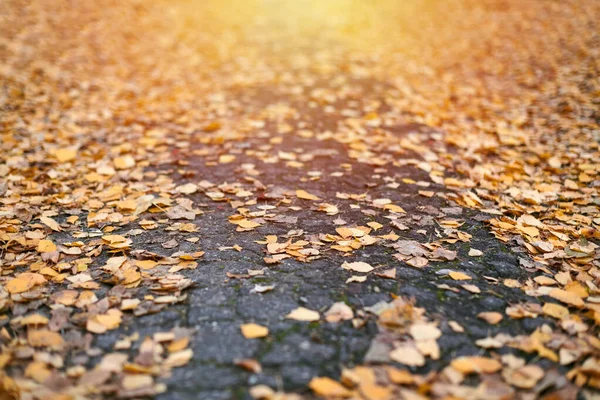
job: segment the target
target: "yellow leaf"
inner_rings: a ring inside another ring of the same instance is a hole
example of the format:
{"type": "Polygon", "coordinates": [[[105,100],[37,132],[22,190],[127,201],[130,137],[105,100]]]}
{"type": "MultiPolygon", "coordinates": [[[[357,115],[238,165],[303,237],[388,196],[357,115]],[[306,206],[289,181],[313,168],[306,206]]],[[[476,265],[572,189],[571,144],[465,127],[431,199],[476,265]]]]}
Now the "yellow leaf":
{"type": "Polygon", "coordinates": [[[216,121],[212,121],[205,125],[202,129],[206,132],[212,132],[216,131],[220,129],[222,125],[220,122],[216,121]]]}
{"type": "Polygon", "coordinates": [[[479,294],[477,293],[481,293],[481,290],[476,285],[470,284],[465,284],[461,285],[462,288],[472,293],[479,294]]]}
{"type": "Polygon", "coordinates": [[[459,371],[464,374],[477,373],[492,373],[496,372],[501,369],[502,365],[499,361],[490,358],[478,356],[467,356],[463,357],[459,357],[451,362],[451,366],[455,369],[459,371]]]}
{"type": "Polygon", "coordinates": [[[48,318],[39,314],[33,314],[28,316],[21,319],[20,324],[21,326],[30,325],[45,325],[49,322],[48,318]]]}
{"type": "Polygon", "coordinates": [[[115,158],[113,161],[114,165],[116,169],[128,169],[133,167],[136,163],[134,159],[131,155],[126,155],[124,156],[115,158]]]}
{"type": "Polygon", "coordinates": [[[44,383],[52,375],[52,371],[47,367],[46,363],[39,361],[35,361],[30,363],[27,367],[24,372],[25,376],[34,380],[39,383],[44,383]]]}
{"type": "Polygon", "coordinates": [[[423,366],[425,363],[425,359],[423,355],[412,345],[408,344],[404,344],[390,352],[389,356],[392,360],[405,365],[410,366],[423,366]]]}
{"type": "Polygon", "coordinates": [[[556,280],[546,276],[541,275],[536,277],[535,276],[534,281],[537,283],[541,285],[550,286],[555,285],[557,284],[556,280]]]}
{"type": "Polygon", "coordinates": [[[47,252],[56,252],[57,250],[57,246],[50,240],[40,240],[37,247],[37,251],[42,253],[47,252]]]}
{"type": "Polygon", "coordinates": [[[410,333],[413,338],[418,341],[423,341],[427,340],[436,339],[440,337],[442,333],[434,324],[428,323],[417,322],[410,327],[410,333]]]}
{"type": "Polygon", "coordinates": [[[302,307],[298,307],[298,308],[289,313],[286,317],[287,319],[291,319],[299,321],[317,321],[321,318],[318,312],[302,307]]]}
{"type": "Polygon", "coordinates": [[[123,299],[120,308],[120,310],[124,311],[127,310],[132,310],[136,308],[142,302],[138,299],[123,299]]]}
{"type": "Polygon", "coordinates": [[[301,199],[310,200],[320,200],[320,198],[303,190],[296,190],[296,196],[301,199]]]}
{"type": "Polygon", "coordinates": [[[354,275],[352,276],[346,280],[345,284],[356,282],[361,283],[366,281],[367,277],[368,276],[360,276],[354,275]]]}
{"type": "Polygon", "coordinates": [[[579,308],[583,307],[585,304],[581,297],[571,292],[562,289],[554,288],[547,294],[551,297],[562,302],[573,306],[579,308]]]}
{"type": "Polygon", "coordinates": [[[360,261],[358,262],[350,262],[352,263],[345,262],[342,264],[342,268],[348,270],[354,271],[356,272],[367,273],[373,270],[374,269],[372,266],[365,262],[360,261]]]}
{"type": "Polygon", "coordinates": [[[331,307],[325,314],[325,319],[329,322],[338,322],[342,320],[350,320],[354,318],[354,314],[351,308],[343,302],[335,302],[331,307]]]}
{"type": "Polygon", "coordinates": [[[411,385],[414,381],[414,377],[409,371],[392,367],[388,367],[387,370],[388,376],[391,382],[401,385],[411,385]]]}
{"type": "Polygon", "coordinates": [[[383,225],[377,222],[373,221],[372,222],[368,222],[367,225],[375,230],[375,231],[383,227],[383,225]]]}
{"type": "Polygon", "coordinates": [[[9,281],[5,286],[7,291],[12,294],[16,294],[25,292],[37,285],[45,283],[46,279],[41,274],[35,273],[22,273],[15,278],[9,281]]]}
{"type": "Polygon", "coordinates": [[[544,370],[540,367],[536,365],[527,365],[517,369],[508,369],[508,368],[503,371],[502,375],[506,382],[519,388],[525,389],[529,389],[534,387],[537,383],[544,375],[544,370]]]}
{"type": "Polygon", "coordinates": [[[464,273],[456,271],[451,271],[449,274],[450,277],[454,280],[471,280],[472,278],[468,275],[464,273]]]}
{"type": "Polygon", "coordinates": [[[188,363],[192,359],[193,355],[193,350],[189,348],[184,350],[178,351],[170,354],[164,362],[164,365],[171,367],[179,367],[184,365],[188,363]]]}
{"type": "Polygon", "coordinates": [[[62,163],[62,162],[66,162],[71,161],[77,157],[77,149],[75,148],[70,147],[68,148],[63,148],[56,150],[55,154],[54,154],[58,161],[62,163]]]}
{"type": "Polygon", "coordinates": [[[242,334],[246,339],[250,339],[266,337],[268,334],[268,328],[254,323],[250,323],[248,324],[244,324],[240,326],[242,334]]]}
{"type": "Polygon", "coordinates": [[[328,397],[347,398],[352,396],[352,392],[350,391],[339,383],[327,377],[313,377],[309,384],[310,389],[319,396],[328,397]]]}
{"type": "Polygon", "coordinates": [[[260,224],[256,222],[247,219],[243,219],[235,222],[239,227],[246,229],[252,229],[257,227],[261,225],[260,224]]]}
{"type": "Polygon", "coordinates": [[[219,163],[224,164],[230,163],[234,161],[235,161],[236,157],[235,155],[227,154],[219,156],[219,163]]]}
{"type": "Polygon", "coordinates": [[[360,392],[365,400],[389,400],[393,398],[391,396],[394,389],[395,388],[383,386],[373,383],[360,384],[360,392]]]}
{"type": "Polygon", "coordinates": [[[86,325],[86,329],[90,332],[98,334],[104,333],[108,330],[110,330],[118,328],[121,322],[122,312],[116,309],[109,309],[105,314],[101,314],[90,317],[87,321],[86,325]]]}
{"type": "Polygon", "coordinates": [[[96,316],[96,320],[103,325],[109,330],[118,328],[121,322],[122,315],[121,311],[114,309],[110,309],[104,314],[100,314],[96,316]]]}
{"type": "Polygon", "coordinates": [[[542,309],[544,313],[544,314],[548,315],[557,319],[562,319],[568,316],[569,315],[569,311],[566,307],[553,303],[545,303],[542,309]]]}
{"type": "Polygon", "coordinates": [[[133,268],[128,268],[130,269],[125,270],[123,274],[123,279],[120,283],[124,285],[129,285],[138,281],[141,279],[141,274],[137,270],[133,268]]]}
{"type": "Polygon", "coordinates": [[[30,281],[23,279],[19,278],[15,278],[11,280],[5,285],[5,286],[9,293],[14,294],[22,293],[25,292],[30,289],[33,285],[30,281]]]}
{"type": "Polygon", "coordinates": [[[64,345],[64,341],[62,337],[59,333],[50,331],[51,330],[44,329],[40,330],[29,330],[28,332],[27,339],[30,345],[34,347],[48,347],[53,349],[58,350],[62,349],[64,345]]]}
{"type": "Polygon", "coordinates": [[[135,263],[135,265],[139,268],[143,270],[147,270],[157,267],[155,266],[159,264],[155,261],[151,260],[137,260],[135,263]]]}
{"type": "Polygon", "coordinates": [[[15,380],[8,376],[4,372],[0,372],[0,392],[5,396],[7,400],[13,400],[20,399],[20,389],[15,380]]]}
{"type": "Polygon", "coordinates": [[[464,328],[457,322],[455,321],[449,321],[448,324],[453,331],[459,333],[460,333],[464,332],[464,328]]]}
{"type": "Polygon", "coordinates": [[[132,211],[136,210],[138,203],[134,200],[123,200],[125,201],[120,201],[116,202],[116,207],[121,211],[132,211]]]}
{"type": "Polygon", "coordinates": [[[187,337],[182,337],[182,338],[175,340],[167,346],[167,350],[171,353],[175,353],[181,351],[187,347],[189,343],[189,338],[187,337]]]}
{"type": "Polygon", "coordinates": [[[152,376],[148,375],[138,374],[126,374],[123,378],[121,382],[123,389],[128,390],[132,390],[140,389],[152,386],[154,383],[152,376]]]}
{"type": "Polygon", "coordinates": [[[234,362],[235,365],[246,370],[250,372],[257,373],[263,372],[262,371],[262,367],[259,362],[254,359],[235,359],[234,362]]]}
{"type": "Polygon", "coordinates": [[[525,227],[523,226],[519,226],[518,224],[517,229],[529,236],[534,237],[539,236],[539,231],[536,227],[530,226],[525,227]]]}
{"type": "Polygon", "coordinates": [[[579,282],[577,281],[572,281],[565,285],[565,290],[583,299],[587,298],[589,295],[586,288],[579,282]]]}
{"type": "Polygon", "coordinates": [[[390,211],[390,212],[399,213],[405,213],[405,211],[402,207],[392,204],[388,204],[384,206],[384,209],[386,209],[390,211]]]}
{"type": "Polygon", "coordinates": [[[49,217],[42,216],[41,218],[40,216],[40,221],[44,224],[52,229],[52,230],[60,232],[62,230],[58,223],[56,221],[49,217]]]}
{"type": "Polygon", "coordinates": [[[87,331],[94,333],[99,334],[105,333],[107,331],[106,327],[95,319],[91,318],[87,320],[86,327],[87,331]]]}
{"type": "Polygon", "coordinates": [[[344,227],[338,227],[340,228],[336,228],[336,232],[341,236],[344,238],[350,238],[352,235],[352,230],[348,228],[344,227]]]}
{"type": "Polygon", "coordinates": [[[57,293],[55,299],[56,302],[62,304],[66,306],[70,306],[74,305],[77,298],[79,294],[80,293],[75,290],[64,290],[57,293]]]}
{"type": "Polygon", "coordinates": [[[189,183],[177,187],[176,189],[179,193],[188,194],[192,194],[197,192],[198,188],[199,187],[195,184],[193,183],[189,183]]]}

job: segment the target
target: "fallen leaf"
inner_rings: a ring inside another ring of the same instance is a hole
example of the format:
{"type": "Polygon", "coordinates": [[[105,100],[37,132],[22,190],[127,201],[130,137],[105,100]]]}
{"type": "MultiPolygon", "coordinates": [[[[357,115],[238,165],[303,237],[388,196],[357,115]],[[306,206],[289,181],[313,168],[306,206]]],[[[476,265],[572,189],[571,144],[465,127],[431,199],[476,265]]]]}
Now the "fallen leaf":
{"type": "Polygon", "coordinates": [[[260,364],[257,360],[253,359],[235,359],[234,362],[235,365],[240,367],[250,372],[255,373],[260,373],[262,372],[262,368],[260,364]]]}
{"type": "Polygon", "coordinates": [[[477,315],[477,317],[493,325],[498,324],[503,318],[502,314],[501,314],[497,312],[482,312],[477,315]]]}
{"type": "Polygon", "coordinates": [[[65,344],[64,340],[59,333],[50,331],[46,329],[42,329],[38,330],[29,330],[27,334],[27,340],[30,345],[34,347],[47,347],[56,350],[61,350],[65,344]]]}
{"type": "Polygon", "coordinates": [[[354,275],[352,276],[346,280],[346,284],[355,282],[358,283],[362,283],[366,281],[367,277],[368,276],[360,276],[354,275]]]}
{"type": "Polygon", "coordinates": [[[450,365],[455,369],[459,371],[464,374],[477,373],[493,373],[498,371],[502,368],[502,364],[498,361],[494,359],[489,358],[480,356],[464,356],[456,359],[452,360],[450,365]]]}
{"type": "Polygon", "coordinates": [[[313,377],[309,383],[309,387],[316,395],[325,397],[344,398],[351,397],[353,393],[339,383],[330,378],[326,377],[313,377]]]}
{"type": "Polygon", "coordinates": [[[40,252],[45,253],[52,252],[56,252],[57,250],[57,246],[50,240],[41,240],[38,242],[37,251],[40,252]]]}
{"type": "Polygon", "coordinates": [[[179,367],[185,365],[192,359],[193,355],[193,350],[188,348],[188,349],[183,350],[171,353],[164,361],[164,365],[170,368],[179,367]]]}
{"type": "Polygon", "coordinates": [[[55,153],[54,154],[58,161],[62,163],[67,162],[74,160],[77,156],[77,149],[72,147],[67,147],[69,148],[65,148],[57,149],[55,153]]]}
{"type": "Polygon", "coordinates": [[[40,216],[40,221],[45,225],[52,229],[53,230],[58,232],[62,231],[62,229],[56,221],[49,217],[42,216],[41,218],[40,216]]]}
{"type": "Polygon", "coordinates": [[[308,322],[313,321],[317,321],[321,318],[318,312],[303,307],[299,307],[287,314],[285,318],[300,321],[306,321],[308,322]]]}
{"type": "Polygon", "coordinates": [[[410,334],[415,340],[420,341],[435,339],[439,338],[442,334],[440,330],[432,323],[425,323],[417,322],[412,325],[409,329],[410,334]]]}
{"type": "Polygon", "coordinates": [[[250,323],[248,324],[244,324],[240,326],[241,331],[243,336],[247,339],[252,339],[265,337],[269,334],[268,328],[254,323],[250,323]]]}
{"type": "Polygon", "coordinates": [[[320,198],[307,192],[303,190],[296,190],[296,196],[301,199],[308,200],[320,200],[320,198]]]}
{"type": "Polygon", "coordinates": [[[354,318],[354,314],[352,310],[349,306],[342,302],[335,302],[325,314],[325,318],[327,322],[338,322],[344,320],[350,320],[354,318]]]}
{"type": "Polygon", "coordinates": [[[464,328],[458,323],[455,321],[449,321],[448,324],[453,331],[459,333],[460,333],[464,332],[464,328]]]}
{"type": "Polygon", "coordinates": [[[464,273],[457,271],[450,271],[448,275],[454,280],[459,280],[457,281],[464,280],[471,280],[472,278],[468,275],[464,273]]]}
{"type": "Polygon", "coordinates": [[[555,318],[560,319],[566,318],[569,314],[569,309],[558,304],[552,303],[545,303],[542,309],[544,313],[545,314],[555,318]]]}
{"type": "Polygon", "coordinates": [[[120,170],[127,169],[134,167],[136,163],[135,162],[134,158],[130,155],[126,155],[124,156],[118,157],[113,160],[113,161],[115,168],[120,170]]]}
{"type": "Polygon", "coordinates": [[[548,293],[548,297],[549,296],[566,304],[579,308],[583,307],[585,304],[581,297],[580,297],[574,293],[562,289],[554,288],[548,293]]]}
{"type": "Polygon", "coordinates": [[[503,370],[502,375],[505,380],[510,384],[523,389],[529,389],[534,387],[537,383],[544,375],[544,370],[540,367],[536,365],[528,365],[520,368],[514,369],[507,369],[503,370]]]}
{"type": "Polygon", "coordinates": [[[383,271],[379,273],[380,272],[376,272],[375,275],[382,278],[395,280],[396,278],[396,268],[392,268],[383,271]]]}
{"type": "Polygon", "coordinates": [[[358,261],[360,262],[350,262],[352,263],[345,262],[342,264],[342,268],[347,270],[351,270],[356,272],[367,273],[373,270],[374,268],[366,262],[362,262],[358,261]]]}
{"type": "Polygon", "coordinates": [[[153,378],[149,375],[135,374],[125,374],[121,381],[121,385],[124,389],[129,390],[134,390],[142,388],[151,386],[154,382],[153,378]]]}
{"type": "Polygon", "coordinates": [[[400,346],[396,348],[390,352],[389,356],[392,360],[405,365],[410,366],[419,367],[425,365],[425,358],[414,346],[405,344],[400,346]]]}

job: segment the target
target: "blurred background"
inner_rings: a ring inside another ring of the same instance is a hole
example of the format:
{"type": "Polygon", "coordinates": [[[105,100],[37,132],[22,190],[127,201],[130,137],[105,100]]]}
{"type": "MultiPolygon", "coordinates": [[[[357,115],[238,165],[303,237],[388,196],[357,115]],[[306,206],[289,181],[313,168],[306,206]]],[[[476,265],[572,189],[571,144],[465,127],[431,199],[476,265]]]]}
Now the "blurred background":
{"type": "MultiPolygon", "coordinates": [[[[328,75],[344,70],[392,83],[407,92],[416,93],[440,107],[470,107],[472,96],[507,100],[525,88],[555,90],[552,84],[560,74],[573,74],[568,66],[581,64],[597,69],[599,1],[437,0],[327,0],[206,0],[139,1],[3,0],[0,6],[0,78],[4,83],[0,101],[13,107],[21,96],[32,97],[30,82],[55,86],[49,93],[60,101],[69,101],[58,94],[68,87],[95,87],[95,95],[87,100],[93,102],[102,97],[113,112],[135,100],[137,105],[156,102],[160,97],[163,108],[173,101],[189,101],[202,93],[287,79],[295,71],[307,68],[328,75]]],[[[445,118],[441,113],[430,122],[436,124],[445,118]]]]}

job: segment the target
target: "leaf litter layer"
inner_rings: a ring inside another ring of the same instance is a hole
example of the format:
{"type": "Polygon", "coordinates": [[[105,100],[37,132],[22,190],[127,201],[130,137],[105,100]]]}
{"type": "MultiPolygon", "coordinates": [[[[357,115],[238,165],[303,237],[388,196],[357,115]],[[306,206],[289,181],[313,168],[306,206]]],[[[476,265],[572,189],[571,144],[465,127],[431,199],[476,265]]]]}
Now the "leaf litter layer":
{"type": "MultiPolygon", "coordinates": [[[[489,336],[475,340],[479,352],[454,356],[444,353],[444,334],[464,334],[466,327],[391,290],[387,301],[362,306],[339,301],[320,309],[304,303],[279,316],[299,324],[335,324],[360,330],[373,323],[378,329],[363,365],[346,365],[338,376],[314,376],[307,386],[314,395],[327,398],[387,399],[450,398],[574,398],[579,393],[592,397],[600,387],[599,198],[599,6],[595,1],[533,2],[465,1],[382,3],[372,6],[340,1],[304,8],[270,8],[260,3],[225,2],[217,7],[189,2],[101,2],[90,4],[10,1],[2,4],[2,127],[0,165],[0,287],[2,392],[27,398],[100,398],[152,396],[164,392],[173,368],[192,368],[194,329],[180,327],[143,336],[134,331],[122,335],[109,353],[95,346],[101,336],[135,323],[136,319],[187,302],[206,250],[243,253],[254,244],[262,246],[264,260],[241,273],[227,272],[225,285],[249,279],[257,296],[278,296],[277,283],[258,280],[285,263],[329,260],[329,268],[345,273],[348,287],[388,281],[406,282],[396,276],[404,268],[435,272],[433,285],[442,292],[474,299],[508,288],[522,290],[526,299],[499,310],[483,310],[473,316],[489,325],[489,336]],[[482,220],[496,240],[507,244],[517,257],[522,273],[499,277],[481,242],[476,247],[467,228],[482,220]],[[236,244],[207,250],[199,233],[204,218],[226,210],[222,225],[236,244]],[[501,329],[505,321],[541,318],[543,323],[513,334],[501,329]],[[456,262],[484,258],[488,271],[472,272],[456,262]],[[382,263],[360,258],[370,250],[393,255],[382,263]],[[148,232],[161,239],[152,245],[136,238],[148,232]]],[[[247,340],[267,340],[271,328],[247,320],[238,327],[247,340]]],[[[256,385],[248,390],[253,398],[293,398],[312,394],[283,394],[276,386],[256,385]]],[[[260,374],[263,366],[254,358],[239,358],[233,364],[251,374],[260,374]]]]}

